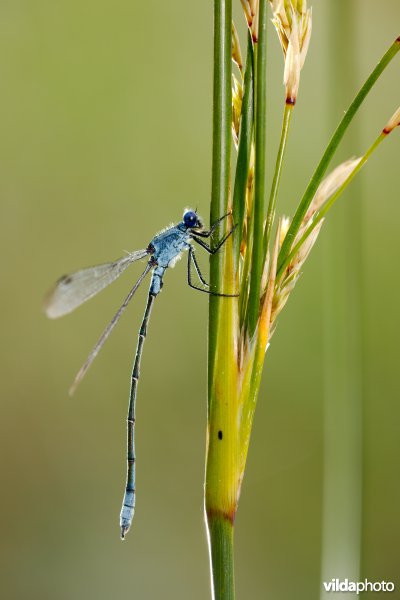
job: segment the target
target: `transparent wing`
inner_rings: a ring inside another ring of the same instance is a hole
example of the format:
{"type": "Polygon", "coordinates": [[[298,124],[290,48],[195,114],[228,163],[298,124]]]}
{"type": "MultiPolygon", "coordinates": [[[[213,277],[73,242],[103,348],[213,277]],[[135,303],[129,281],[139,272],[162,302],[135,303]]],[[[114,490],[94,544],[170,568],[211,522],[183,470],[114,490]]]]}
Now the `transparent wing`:
{"type": "Polygon", "coordinates": [[[69,391],[71,396],[93,362],[102,347],[108,338],[137,290],[149,271],[152,269],[153,265],[149,262],[143,272],[130,291],[127,297],[103,332],[98,341],[93,348],[85,362],[78,373],[69,391]]]}
{"type": "Polygon", "coordinates": [[[114,281],[122,274],[129,265],[138,260],[145,258],[148,254],[147,250],[139,250],[121,258],[113,262],[83,269],[72,274],[63,276],[56,284],[54,288],[49,292],[45,299],[44,308],[46,315],[50,318],[57,318],[67,314],[95,295],[114,281]]]}

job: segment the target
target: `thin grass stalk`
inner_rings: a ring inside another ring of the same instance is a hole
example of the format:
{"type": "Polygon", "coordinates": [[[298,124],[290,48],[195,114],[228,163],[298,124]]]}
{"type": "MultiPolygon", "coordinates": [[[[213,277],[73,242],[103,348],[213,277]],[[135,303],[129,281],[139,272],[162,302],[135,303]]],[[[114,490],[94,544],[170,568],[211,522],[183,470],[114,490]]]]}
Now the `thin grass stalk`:
{"type": "Polygon", "coordinates": [[[301,224],[311,203],[317,189],[348,127],[368,94],[380,76],[400,49],[400,36],[393,43],[386,52],[371,73],[365,82],[349,107],[334,133],[317,167],[299,204],[283,243],[278,260],[278,267],[280,270],[287,257],[290,252],[293,242],[301,226],[301,224]]]}
{"type": "Polygon", "coordinates": [[[243,98],[238,150],[233,196],[233,213],[237,230],[234,239],[235,269],[238,270],[239,257],[243,233],[245,214],[245,201],[248,183],[248,176],[252,141],[254,106],[253,74],[254,66],[253,46],[250,33],[248,31],[248,44],[246,64],[244,79],[244,94],[243,98]]]}
{"type": "Polygon", "coordinates": [[[261,280],[264,263],[263,231],[264,225],[264,212],[266,157],[266,92],[267,88],[266,79],[267,55],[267,0],[259,0],[259,13],[258,36],[255,46],[255,161],[254,184],[254,199],[252,225],[253,234],[252,259],[250,278],[250,286],[248,310],[248,327],[250,338],[254,335],[259,315],[261,280]]]}
{"type": "Polygon", "coordinates": [[[267,213],[264,236],[264,254],[266,254],[269,244],[271,232],[275,214],[277,198],[281,177],[283,162],[286,146],[290,124],[293,111],[294,105],[286,102],[282,121],[281,136],[275,167],[272,185],[270,195],[267,213]]]}

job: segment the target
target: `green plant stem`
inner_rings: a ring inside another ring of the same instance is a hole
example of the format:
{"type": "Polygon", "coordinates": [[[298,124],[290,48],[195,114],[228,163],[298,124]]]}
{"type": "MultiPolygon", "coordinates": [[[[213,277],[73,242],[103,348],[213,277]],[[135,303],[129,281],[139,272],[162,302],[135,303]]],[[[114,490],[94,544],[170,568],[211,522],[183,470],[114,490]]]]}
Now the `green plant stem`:
{"type": "Polygon", "coordinates": [[[387,136],[385,133],[381,133],[370,147],[357,165],[339,188],[314,216],[312,222],[287,257],[277,272],[277,282],[283,274],[285,270],[302,246],[311,233],[320,222],[326,215],[343,192],[380,144],[387,136]]]}
{"type": "Polygon", "coordinates": [[[282,168],[289,129],[294,106],[293,104],[285,103],[285,107],[282,122],[281,137],[275,166],[275,170],[270,195],[266,221],[264,235],[264,255],[267,253],[275,212],[277,198],[281,177],[282,168]]]}
{"type": "Polygon", "coordinates": [[[367,95],[379,77],[400,49],[399,37],[389,48],[367,79],[348,109],[333,135],[316,169],[304,194],[299,204],[288,231],[283,242],[278,261],[278,270],[282,272],[282,266],[290,252],[294,240],[317,189],[340,142],[344,134],[367,95]]]}
{"type": "MultiPolygon", "coordinates": [[[[232,0],[214,0],[214,62],[213,113],[212,181],[212,187],[210,211],[210,223],[214,223],[221,216],[227,213],[229,192],[231,149],[232,92],[231,86],[232,70],[231,50],[232,46],[232,0]]],[[[209,355],[208,359],[209,383],[212,381],[217,338],[218,311],[221,298],[214,296],[210,296],[209,309],[209,355]]],[[[210,257],[210,283],[211,289],[222,289],[223,262],[222,252],[210,257]]],[[[224,220],[222,226],[226,229],[226,220],[224,220]]],[[[211,389],[209,385],[209,399],[211,389]]]]}
{"type": "Polygon", "coordinates": [[[209,517],[209,543],[211,550],[211,566],[214,577],[213,585],[214,589],[214,600],[234,600],[235,595],[233,543],[234,532],[233,523],[220,515],[215,515],[209,517]]]}
{"type": "MultiPolygon", "coordinates": [[[[231,422],[237,422],[237,409],[232,388],[236,373],[234,367],[236,363],[233,359],[234,314],[237,309],[237,301],[233,299],[210,296],[209,309],[209,330],[207,444],[205,488],[205,508],[208,533],[211,573],[212,596],[214,600],[234,600],[233,531],[233,521],[236,503],[236,435],[226,435],[221,441],[218,433],[232,431],[231,422]]],[[[232,97],[231,85],[232,71],[232,0],[214,0],[214,62],[212,192],[209,222],[214,223],[218,218],[227,213],[228,207],[230,176],[232,97]]],[[[233,263],[232,242],[231,238],[224,246],[224,252],[210,257],[210,289],[222,290],[226,293],[233,293],[233,263]]],[[[229,224],[224,220],[222,224],[224,231],[229,224]]]]}
{"type": "Polygon", "coordinates": [[[253,47],[250,33],[248,33],[248,45],[246,65],[244,80],[244,93],[242,105],[238,150],[233,197],[233,215],[237,230],[234,238],[235,270],[238,271],[238,266],[243,229],[246,203],[246,197],[250,156],[252,140],[254,99],[253,86],[253,72],[254,68],[253,53],[253,47]]]}
{"type": "Polygon", "coordinates": [[[248,312],[248,325],[250,337],[254,335],[256,329],[259,313],[261,280],[264,258],[263,234],[264,216],[265,174],[266,167],[265,163],[266,149],[266,76],[267,54],[267,0],[260,0],[259,9],[258,41],[255,45],[255,156],[254,191],[253,218],[253,241],[248,312]]]}
{"type": "Polygon", "coordinates": [[[239,321],[241,325],[245,322],[246,313],[248,304],[248,296],[249,278],[251,263],[252,234],[248,229],[246,237],[246,251],[242,269],[241,280],[239,283],[239,321]]]}

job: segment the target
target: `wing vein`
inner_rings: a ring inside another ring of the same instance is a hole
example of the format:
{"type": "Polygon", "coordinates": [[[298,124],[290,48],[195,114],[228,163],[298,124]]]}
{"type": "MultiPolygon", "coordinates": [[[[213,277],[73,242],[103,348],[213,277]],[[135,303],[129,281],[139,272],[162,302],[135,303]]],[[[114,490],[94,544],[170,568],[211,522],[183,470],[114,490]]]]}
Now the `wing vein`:
{"type": "Polygon", "coordinates": [[[148,254],[147,250],[139,250],[112,262],[83,269],[61,278],[47,296],[45,300],[44,310],[49,318],[57,318],[69,313],[98,293],[118,278],[125,270],[129,266],[134,262],[146,257],[148,254]]]}

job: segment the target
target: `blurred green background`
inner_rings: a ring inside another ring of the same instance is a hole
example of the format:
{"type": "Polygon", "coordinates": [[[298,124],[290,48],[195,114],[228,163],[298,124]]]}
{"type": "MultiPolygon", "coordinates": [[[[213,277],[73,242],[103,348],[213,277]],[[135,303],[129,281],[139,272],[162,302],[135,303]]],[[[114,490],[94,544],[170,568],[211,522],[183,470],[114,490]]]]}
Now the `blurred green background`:
{"type": "MultiPolygon", "coordinates": [[[[202,500],[205,443],[207,298],[187,288],[183,263],[168,273],[164,290],[155,307],[143,361],[137,413],[137,509],[134,524],[125,544],[118,539],[118,519],[125,475],[125,422],[131,363],[146,292],[144,285],[73,399],[66,394],[73,377],[139,271],[137,266],[101,295],[70,316],[56,322],[47,321],[40,310],[45,290],[64,272],[119,257],[123,251],[144,247],[159,228],[179,219],[184,206],[196,207],[207,220],[210,194],[212,82],[212,2],[183,2],[3,0],[0,9],[1,134],[0,139],[1,257],[1,530],[0,595],[7,600],[155,599],[204,599],[209,597],[208,562],[202,500]]],[[[397,580],[398,590],[390,596],[399,598],[400,483],[398,307],[400,298],[397,243],[400,214],[398,183],[400,137],[397,131],[364,169],[359,181],[336,206],[306,266],[304,274],[279,322],[267,359],[236,527],[237,590],[239,599],[319,599],[322,538],[324,416],[327,352],[324,331],[346,328],[353,336],[351,313],[327,309],[326,296],[332,241],[340,251],[334,260],[340,276],[340,260],[352,285],[341,290],[359,316],[362,361],[362,534],[361,575],[372,580],[397,580]]],[[[334,127],[367,74],[400,31],[400,7],[397,0],[337,2],[336,17],[328,0],[315,0],[311,48],[303,73],[279,202],[281,211],[292,211],[334,127]]],[[[374,89],[353,126],[337,160],[362,153],[400,103],[400,61],[398,56],[374,89]]],[[[279,133],[283,96],[281,52],[271,27],[269,81],[269,159],[273,161],[279,133]]],[[[344,395],[352,386],[352,373],[343,369],[344,395]]]]}

